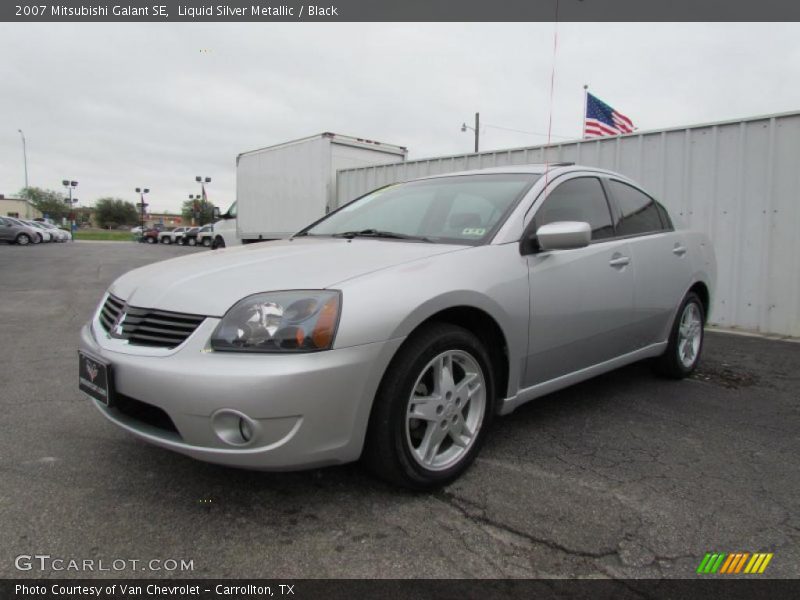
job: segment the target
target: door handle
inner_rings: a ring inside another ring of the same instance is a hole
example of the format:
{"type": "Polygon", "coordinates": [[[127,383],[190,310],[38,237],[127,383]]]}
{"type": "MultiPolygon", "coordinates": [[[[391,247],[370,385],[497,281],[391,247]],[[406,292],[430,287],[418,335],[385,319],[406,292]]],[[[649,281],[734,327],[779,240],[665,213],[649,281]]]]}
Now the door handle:
{"type": "Polygon", "coordinates": [[[683,246],[679,245],[677,245],[673,248],[672,252],[676,255],[678,256],[682,256],[687,253],[687,248],[683,246]]]}
{"type": "Polygon", "coordinates": [[[618,256],[613,258],[609,261],[609,265],[613,267],[622,267],[628,265],[630,262],[630,257],[624,256],[618,256]]]}

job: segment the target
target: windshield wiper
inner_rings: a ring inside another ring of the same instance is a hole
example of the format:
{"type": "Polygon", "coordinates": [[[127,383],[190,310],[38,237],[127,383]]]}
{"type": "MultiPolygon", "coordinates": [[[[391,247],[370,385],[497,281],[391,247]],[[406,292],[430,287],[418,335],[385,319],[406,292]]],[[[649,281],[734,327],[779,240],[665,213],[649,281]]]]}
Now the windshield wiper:
{"type": "Polygon", "coordinates": [[[332,237],[339,237],[349,239],[357,237],[368,237],[394,239],[400,239],[420,241],[432,243],[432,239],[422,236],[416,236],[371,228],[355,231],[349,231],[332,234],[332,237]]]}

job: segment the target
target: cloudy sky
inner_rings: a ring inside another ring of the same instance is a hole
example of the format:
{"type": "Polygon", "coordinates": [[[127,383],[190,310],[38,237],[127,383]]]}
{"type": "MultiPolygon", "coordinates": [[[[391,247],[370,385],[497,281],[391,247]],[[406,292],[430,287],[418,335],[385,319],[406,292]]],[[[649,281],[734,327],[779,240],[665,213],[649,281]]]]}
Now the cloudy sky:
{"type": "MultiPolygon", "coordinates": [[[[0,23],[0,193],[13,196],[24,184],[20,127],[26,133],[30,184],[57,190],[65,177],[80,181],[77,194],[82,206],[106,195],[135,200],[134,187],[148,185],[153,210],[176,210],[189,193],[196,193],[195,175],[211,176],[210,199],[224,208],[235,198],[235,156],[241,152],[328,130],[408,146],[411,159],[471,151],[473,140],[459,125],[482,112],[482,150],[542,144],[550,113],[550,76],[553,54],[553,24],[99,24],[17,24],[0,23]]],[[[573,139],[580,136],[583,84],[646,130],[800,109],[800,24],[559,24],[552,123],[553,140],[573,139]]]]}

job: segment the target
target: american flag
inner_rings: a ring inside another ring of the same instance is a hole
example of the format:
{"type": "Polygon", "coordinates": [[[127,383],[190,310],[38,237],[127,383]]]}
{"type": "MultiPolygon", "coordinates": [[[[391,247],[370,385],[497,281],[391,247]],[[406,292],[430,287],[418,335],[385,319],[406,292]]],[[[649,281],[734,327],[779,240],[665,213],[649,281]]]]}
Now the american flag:
{"type": "Polygon", "coordinates": [[[632,132],[635,128],[631,119],[615,110],[610,106],[591,94],[587,93],[586,113],[585,117],[584,132],[585,137],[590,137],[613,136],[632,132]]]}

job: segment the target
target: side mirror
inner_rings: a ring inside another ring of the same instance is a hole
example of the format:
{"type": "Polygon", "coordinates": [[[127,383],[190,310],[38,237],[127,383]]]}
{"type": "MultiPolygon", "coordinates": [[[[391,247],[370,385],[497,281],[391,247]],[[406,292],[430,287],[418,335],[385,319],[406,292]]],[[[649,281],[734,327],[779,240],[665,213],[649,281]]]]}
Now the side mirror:
{"type": "Polygon", "coordinates": [[[560,221],[547,224],[539,227],[536,233],[539,248],[544,251],[573,249],[587,246],[591,240],[591,228],[588,222],[566,221],[560,221]]]}
{"type": "Polygon", "coordinates": [[[216,220],[220,219],[220,211],[219,207],[215,206],[214,206],[212,210],[213,219],[216,220]]]}

